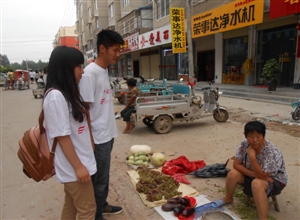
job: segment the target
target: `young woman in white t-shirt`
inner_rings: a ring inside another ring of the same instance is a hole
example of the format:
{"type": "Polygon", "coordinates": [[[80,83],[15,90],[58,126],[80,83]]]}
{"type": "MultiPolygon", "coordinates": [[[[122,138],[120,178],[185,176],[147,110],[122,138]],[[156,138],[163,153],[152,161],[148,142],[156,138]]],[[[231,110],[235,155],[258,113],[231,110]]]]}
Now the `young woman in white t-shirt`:
{"type": "Polygon", "coordinates": [[[92,140],[89,130],[87,119],[88,106],[83,102],[79,92],[78,85],[84,71],[82,67],[84,60],[83,54],[78,50],[74,48],[63,46],[59,46],[54,49],[50,57],[48,69],[47,83],[45,88],[46,94],[43,101],[43,106],[46,131],[50,147],[56,137],[58,143],[55,152],[55,162],[56,180],[64,184],[65,200],[61,216],[61,219],[86,219],[95,220],[96,205],[92,181],[90,176],[96,173],[96,163],[93,151],[92,140]]]}

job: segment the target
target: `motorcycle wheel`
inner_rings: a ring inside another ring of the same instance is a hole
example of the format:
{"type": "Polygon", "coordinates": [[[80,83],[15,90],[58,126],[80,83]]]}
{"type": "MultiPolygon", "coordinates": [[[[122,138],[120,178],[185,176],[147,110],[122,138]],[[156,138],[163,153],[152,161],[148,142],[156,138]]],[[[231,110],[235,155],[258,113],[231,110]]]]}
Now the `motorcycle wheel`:
{"type": "Polygon", "coordinates": [[[18,86],[18,90],[22,91],[20,90],[22,90],[22,86],[18,86]]]}
{"type": "Polygon", "coordinates": [[[144,118],[143,121],[144,124],[148,127],[153,127],[153,120],[152,120],[148,118],[144,118]]]}
{"type": "Polygon", "coordinates": [[[164,134],[168,133],[171,129],[173,125],[173,121],[172,121],[171,117],[164,115],[158,117],[154,120],[153,125],[153,127],[156,132],[160,134],[164,134]]]}
{"type": "Polygon", "coordinates": [[[293,121],[294,120],[299,120],[300,118],[300,108],[298,105],[298,108],[297,106],[295,110],[292,114],[293,121]]]}
{"type": "Polygon", "coordinates": [[[225,122],[227,121],[229,117],[229,113],[224,109],[219,109],[220,113],[221,114],[219,114],[217,109],[216,108],[213,112],[213,116],[216,121],[219,122],[225,122]]]}

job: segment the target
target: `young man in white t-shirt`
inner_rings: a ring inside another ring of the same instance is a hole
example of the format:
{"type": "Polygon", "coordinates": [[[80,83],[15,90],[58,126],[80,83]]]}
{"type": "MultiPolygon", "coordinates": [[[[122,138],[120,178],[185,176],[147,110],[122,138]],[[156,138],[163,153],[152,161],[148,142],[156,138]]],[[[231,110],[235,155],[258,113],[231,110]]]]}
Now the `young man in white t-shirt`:
{"type": "Polygon", "coordinates": [[[111,156],[111,152],[113,147],[114,139],[118,135],[114,112],[112,91],[110,86],[108,70],[108,66],[111,64],[116,64],[120,55],[120,45],[124,45],[124,41],[121,36],[121,35],[114,31],[110,30],[102,30],[97,36],[97,49],[98,55],[95,62],[89,64],[84,70],[85,74],[83,75],[79,85],[81,95],[84,101],[90,104],[91,123],[93,135],[95,143],[95,156],[97,164],[97,172],[92,177],[97,205],[96,220],[101,220],[105,214],[117,214],[123,211],[122,207],[108,205],[107,199],[109,188],[109,176],[111,156]]]}

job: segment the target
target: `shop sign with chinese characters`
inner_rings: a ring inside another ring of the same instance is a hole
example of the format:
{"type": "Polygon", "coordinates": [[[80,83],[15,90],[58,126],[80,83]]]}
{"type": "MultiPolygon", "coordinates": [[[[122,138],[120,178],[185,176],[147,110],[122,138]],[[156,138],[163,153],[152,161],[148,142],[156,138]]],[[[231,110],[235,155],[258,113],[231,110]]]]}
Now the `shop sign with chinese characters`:
{"type": "Polygon", "coordinates": [[[300,0],[270,0],[270,13],[269,15],[270,19],[278,18],[281,17],[293,14],[300,13],[300,0]]]}
{"type": "Polygon", "coordinates": [[[139,49],[143,49],[161,45],[173,42],[171,40],[170,33],[171,33],[170,29],[170,25],[167,25],[165,26],[146,33],[139,35],[139,49]]]}
{"type": "Polygon", "coordinates": [[[198,15],[192,16],[191,21],[192,27],[192,38],[195,38],[208,35],[240,28],[256,24],[262,23],[263,19],[264,1],[260,0],[237,0],[224,5],[217,8],[198,15]]]}
{"type": "Polygon", "coordinates": [[[184,8],[172,8],[171,6],[170,10],[171,18],[171,22],[172,42],[172,52],[175,53],[182,53],[186,52],[186,42],[184,16],[184,8]]]}
{"type": "Polygon", "coordinates": [[[120,54],[125,53],[137,50],[139,49],[139,45],[138,42],[139,38],[139,34],[137,33],[135,34],[134,34],[125,38],[124,39],[124,45],[121,45],[121,47],[120,54]]]}

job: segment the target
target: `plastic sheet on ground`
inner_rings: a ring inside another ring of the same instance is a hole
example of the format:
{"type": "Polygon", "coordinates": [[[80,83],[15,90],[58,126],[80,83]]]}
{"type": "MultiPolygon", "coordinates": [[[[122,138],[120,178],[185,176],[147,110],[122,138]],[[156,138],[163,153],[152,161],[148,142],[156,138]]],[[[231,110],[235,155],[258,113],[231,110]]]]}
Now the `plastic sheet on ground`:
{"type": "MultiPolygon", "coordinates": [[[[162,217],[163,219],[168,220],[178,220],[178,218],[174,216],[173,212],[166,212],[161,209],[161,206],[159,206],[154,208],[162,217]]],[[[205,195],[199,195],[195,197],[197,203],[197,207],[210,203],[211,203],[211,201],[207,199],[205,195]]],[[[216,211],[224,212],[226,213],[232,217],[232,219],[236,220],[240,220],[240,218],[238,217],[233,213],[224,207],[213,210],[216,211]]],[[[201,216],[197,217],[195,217],[194,220],[199,220],[203,217],[201,216]]],[[[203,214],[205,213],[204,211],[203,214]]]]}
{"type": "MultiPolygon", "coordinates": [[[[182,196],[189,196],[194,197],[198,195],[199,193],[199,192],[190,186],[186,184],[180,183],[180,185],[178,189],[179,192],[182,192],[182,196]]],[[[151,208],[162,205],[162,204],[166,203],[166,200],[162,200],[151,202],[147,201],[146,198],[146,194],[137,192],[146,207],[151,208]]],[[[135,189],[138,181],[139,176],[138,172],[134,170],[127,171],[130,177],[130,179],[135,189]]],[[[160,170],[153,169],[156,171],[161,172],[160,170]]]]}

